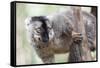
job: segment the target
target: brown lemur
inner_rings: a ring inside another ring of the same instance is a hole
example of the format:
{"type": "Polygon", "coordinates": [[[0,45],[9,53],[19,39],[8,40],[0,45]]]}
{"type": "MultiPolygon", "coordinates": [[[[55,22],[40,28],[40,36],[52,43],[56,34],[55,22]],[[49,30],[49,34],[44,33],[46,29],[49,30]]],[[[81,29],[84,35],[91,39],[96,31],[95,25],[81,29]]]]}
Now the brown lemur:
{"type": "MultiPolygon", "coordinates": [[[[66,12],[56,13],[52,15],[48,16],[36,16],[27,18],[25,22],[26,22],[26,25],[27,31],[29,35],[29,39],[30,45],[32,45],[35,49],[38,55],[42,60],[45,63],[54,63],[54,55],[58,53],[58,54],[62,53],[66,53],[70,51],[70,46],[71,46],[73,42],[73,38],[75,43],[76,41],[76,43],[80,41],[81,39],[82,41],[82,38],[81,33],[76,33],[74,30],[74,28],[76,27],[72,26],[76,24],[74,22],[75,20],[73,16],[72,11],[68,11],[66,12]]],[[[91,50],[96,49],[92,46],[94,46],[94,40],[96,35],[95,33],[96,27],[95,29],[95,24],[96,20],[94,16],[93,15],[86,12],[82,12],[83,16],[83,17],[86,22],[84,22],[86,30],[86,34],[87,32],[89,46],[91,50]]],[[[73,58],[69,58],[71,59],[74,59],[74,54],[73,56],[72,54],[73,58]]]]}

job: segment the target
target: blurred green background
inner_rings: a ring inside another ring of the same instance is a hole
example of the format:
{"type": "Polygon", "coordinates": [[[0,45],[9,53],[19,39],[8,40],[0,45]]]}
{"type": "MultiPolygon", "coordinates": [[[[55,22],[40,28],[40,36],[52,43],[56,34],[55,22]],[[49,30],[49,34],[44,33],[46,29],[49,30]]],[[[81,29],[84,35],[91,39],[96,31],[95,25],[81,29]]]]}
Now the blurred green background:
{"type": "MultiPolygon", "coordinates": [[[[34,64],[41,64],[42,62],[41,60],[37,55],[34,49],[30,44],[29,46],[29,43],[27,39],[26,31],[25,26],[25,22],[24,22],[27,17],[34,16],[46,15],[51,14],[55,12],[57,12],[67,10],[69,9],[69,6],[65,6],[53,5],[49,5],[35,4],[18,3],[16,5],[16,17],[17,15],[16,19],[17,25],[16,23],[17,27],[17,33],[16,31],[17,35],[16,33],[17,39],[16,37],[17,43],[17,47],[16,45],[17,49],[16,48],[17,52],[16,50],[17,54],[17,65],[34,64]]],[[[60,55],[55,55],[56,59],[55,57],[55,62],[57,63],[66,62],[67,60],[68,54],[62,54],[60,55]]],[[[86,12],[90,12],[91,8],[87,7],[84,8],[83,6],[83,10],[88,11],[86,12]]]]}

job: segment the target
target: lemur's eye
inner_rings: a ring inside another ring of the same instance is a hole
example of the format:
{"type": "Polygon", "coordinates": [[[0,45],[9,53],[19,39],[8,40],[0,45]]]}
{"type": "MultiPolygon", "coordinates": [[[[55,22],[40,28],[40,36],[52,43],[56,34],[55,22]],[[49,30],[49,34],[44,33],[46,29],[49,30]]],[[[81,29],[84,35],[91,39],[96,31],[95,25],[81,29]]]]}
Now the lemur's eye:
{"type": "Polygon", "coordinates": [[[53,28],[50,27],[48,27],[48,31],[49,31],[53,28]]]}
{"type": "Polygon", "coordinates": [[[40,28],[36,29],[37,33],[40,33],[42,31],[39,29],[40,28]]]}

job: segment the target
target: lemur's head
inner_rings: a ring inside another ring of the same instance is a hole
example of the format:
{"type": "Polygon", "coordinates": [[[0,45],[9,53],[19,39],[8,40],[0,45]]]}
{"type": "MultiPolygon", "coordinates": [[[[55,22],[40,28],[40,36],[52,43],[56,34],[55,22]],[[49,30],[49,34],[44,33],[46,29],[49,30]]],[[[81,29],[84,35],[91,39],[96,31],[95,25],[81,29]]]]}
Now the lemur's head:
{"type": "Polygon", "coordinates": [[[52,40],[54,36],[54,32],[49,20],[44,16],[34,16],[36,17],[32,17],[29,19],[28,20],[26,23],[28,24],[26,24],[28,31],[29,31],[31,36],[34,40],[35,41],[39,43],[39,42],[43,43],[47,43],[51,41],[52,40]]]}

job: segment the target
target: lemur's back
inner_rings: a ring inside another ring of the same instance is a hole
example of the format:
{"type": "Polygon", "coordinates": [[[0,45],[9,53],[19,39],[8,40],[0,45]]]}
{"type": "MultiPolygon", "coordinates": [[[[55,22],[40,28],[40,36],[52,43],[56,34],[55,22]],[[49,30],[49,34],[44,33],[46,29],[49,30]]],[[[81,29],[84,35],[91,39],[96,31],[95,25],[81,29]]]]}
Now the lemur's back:
{"type": "MultiPolygon", "coordinates": [[[[63,51],[65,47],[66,48],[65,52],[66,51],[70,50],[69,49],[70,44],[71,46],[72,40],[71,35],[72,29],[73,31],[75,27],[73,26],[77,24],[75,24],[75,19],[71,11],[66,11],[68,12],[58,13],[51,17],[52,23],[53,28],[55,33],[55,44],[58,44],[54,46],[57,47],[59,49],[63,48],[62,49],[63,51]]],[[[96,35],[96,19],[92,14],[82,11],[83,18],[85,26],[86,33],[88,38],[89,47],[92,48],[90,47],[94,47],[94,42],[96,35]]],[[[77,27],[79,27],[78,25],[77,27]]]]}

